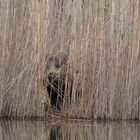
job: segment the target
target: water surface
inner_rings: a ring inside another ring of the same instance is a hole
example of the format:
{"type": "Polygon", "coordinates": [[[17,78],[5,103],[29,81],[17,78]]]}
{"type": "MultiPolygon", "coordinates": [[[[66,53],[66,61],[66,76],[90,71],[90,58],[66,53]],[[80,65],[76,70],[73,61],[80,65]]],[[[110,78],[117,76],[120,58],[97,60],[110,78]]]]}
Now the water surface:
{"type": "Polygon", "coordinates": [[[139,140],[140,138],[140,123],[138,122],[121,122],[123,123],[117,122],[92,122],[94,123],[88,122],[61,122],[57,122],[49,123],[42,121],[2,121],[1,119],[0,124],[0,140],[139,140]]]}

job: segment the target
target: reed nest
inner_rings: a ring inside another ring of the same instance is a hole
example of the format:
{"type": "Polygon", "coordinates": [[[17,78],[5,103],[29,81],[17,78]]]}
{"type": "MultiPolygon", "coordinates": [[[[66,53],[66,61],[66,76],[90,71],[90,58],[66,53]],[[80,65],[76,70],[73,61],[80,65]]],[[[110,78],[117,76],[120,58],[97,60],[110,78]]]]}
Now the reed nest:
{"type": "MultiPolygon", "coordinates": [[[[66,68],[64,79],[71,77],[72,81],[73,81],[71,102],[63,102],[62,111],[56,114],[59,116],[64,116],[72,118],[105,119],[119,119],[123,120],[128,119],[140,119],[140,35],[140,1],[136,0],[104,0],[106,1],[88,0],[87,1],[79,0],[72,1],[72,0],[61,1],[53,0],[6,0],[2,1],[0,0],[0,117],[30,118],[35,117],[44,117],[44,116],[56,113],[49,113],[51,109],[50,106],[47,112],[45,111],[44,103],[48,103],[50,100],[43,86],[44,73],[45,69],[45,56],[53,54],[64,48],[66,42],[70,41],[69,48],[69,58],[65,66],[66,68]]],[[[67,85],[67,80],[65,80],[67,85]]]]}

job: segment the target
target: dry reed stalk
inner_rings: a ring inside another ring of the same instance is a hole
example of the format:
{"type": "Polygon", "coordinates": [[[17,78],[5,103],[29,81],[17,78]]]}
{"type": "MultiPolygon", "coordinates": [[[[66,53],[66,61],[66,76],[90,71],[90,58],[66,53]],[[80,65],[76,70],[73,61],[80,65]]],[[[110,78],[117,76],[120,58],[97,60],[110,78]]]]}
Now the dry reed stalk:
{"type": "Polygon", "coordinates": [[[43,81],[45,65],[45,56],[48,55],[53,54],[62,48],[69,39],[71,41],[69,59],[67,63],[66,80],[67,85],[69,75],[73,80],[73,85],[71,103],[72,104],[64,103],[63,110],[59,115],[63,114],[77,118],[102,119],[140,119],[139,110],[140,90],[139,86],[140,82],[140,28],[139,24],[140,24],[139,14],[140,4],[138,0],[127,1],[125,0],[121,1],[109,0],[103,1],[89,0],[85,2],[81,0],[76,0],[71,3],[71,0],[64,1],[41,0],[43,1],[33,0],[28,1],[14,0],[10,1],[6,0],[3,2],[0,0],[0,73],[0,117],[31,117],[35,116],[40,117],[45,115],[43,102],[46,102],[46,94],[44,91],[42,81],[43,81]]]}

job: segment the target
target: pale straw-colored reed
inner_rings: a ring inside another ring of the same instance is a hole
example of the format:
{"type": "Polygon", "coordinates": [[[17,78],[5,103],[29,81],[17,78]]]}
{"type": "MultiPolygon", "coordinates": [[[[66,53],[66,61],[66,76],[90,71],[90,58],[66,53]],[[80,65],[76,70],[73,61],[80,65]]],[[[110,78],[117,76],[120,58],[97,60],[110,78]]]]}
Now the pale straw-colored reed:
{"type": "Polygon", "coordinates": [[[44,103],[46,99],[42,82],[43,80],[45,65],[45,56],[48,55],[53,54],[63,47],[68,40],[70,41],[69,50],[70,48],[69,59],[67,63],[67,76],[71,76],[73,81],[73,85],[71,103],[70,105],[64,104],[62,112],[59,114],[65,114],[72,118],[106,119],[140,119],[140,46],[140,0],[98,0],[89,0],[85,1],[81,0],[77,0],[73,1],[69,0],[64,1],[52,0],[0,0],[0,117],[18,117],[22,118],[27,117],[40,117],[44,116],[44,103]]]}

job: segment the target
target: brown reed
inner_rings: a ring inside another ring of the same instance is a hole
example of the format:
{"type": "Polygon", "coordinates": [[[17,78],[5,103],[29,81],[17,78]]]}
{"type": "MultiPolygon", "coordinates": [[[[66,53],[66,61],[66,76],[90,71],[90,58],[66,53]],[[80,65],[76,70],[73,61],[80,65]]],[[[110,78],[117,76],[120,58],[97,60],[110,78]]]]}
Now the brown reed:
{"type": "Polygon", "coordinates": [[[27,117],[41,117],[45,115],[44,108],[44,102],[46,102],[46,94],[43,87],[42,81],[43,81],[45,65],[45,56],[48,55],[53,54],[60,49],[64,49],[65,44],[70,40],[70,50],[69,59],[67,63],[67,76],[71,76],[73,80],[73,84],[71,104],[64,102],[63,109],[59,115],[61,116],[65,115],[71,118],[108,119],[140,119],[139,111],[140,97],[140,41],[140,2],[137,0],[107,0],[103,1],[89,0],[86,1],[78,0],[71,2],[71,0],[64,1],[50,0],[28,0],[30,1],[22,0],[10,0],[0,1],[0,83],[0,117],[18,117],[22,118],[27,117]]]}

